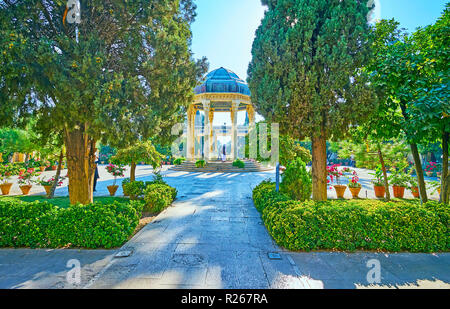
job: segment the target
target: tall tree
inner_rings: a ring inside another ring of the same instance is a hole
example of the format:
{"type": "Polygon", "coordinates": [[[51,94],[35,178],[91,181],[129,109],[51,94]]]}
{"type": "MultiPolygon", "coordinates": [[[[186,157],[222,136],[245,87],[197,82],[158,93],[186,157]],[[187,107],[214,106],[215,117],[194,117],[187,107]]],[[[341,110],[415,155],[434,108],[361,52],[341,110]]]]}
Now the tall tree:
{"type": "Polygon", "coordinates": [[[366,18],[368,13],[367,1],[357,0],[344,1],[334,0],[262,0],[263,4],[268,5],[268,9],[260,27],[258,28],[252,50],[253,57],[248,70],[250,88],[252,92],[252,99],[256,104],[258,112],[271,122],[279,122],[281,133],[287,133],[296,138],[310,137],[312,142],[313,199],[318,200],[327,200],[326,139],[332,137],[340,137],[345,134],[350,125],[356,125],[365,118],[374,107],[376,99],[367,82],[367,77],[363,69],[370,57],[370,44],[371,32],[366,18]]]}
{"type": "MultiPolygon", "coordinates": [[[[372,80],[375,86],[383,95],[380,101],[382,114],[378,119],[379,126],[387,116],[390,121],[388,126],[396,126],[401,128],[410,146],[414,161],[418,181],[420,196],[423,203],[428,201],[422,164],[417,144],[431,142],[436,140],[436,136],[442,136],[445,145],[445,136],[449,132],[448,119],[445,115],[449,112],[448,91],[448,54],[448,36],[449,32],[448,19],[448,5],[446,11],[438,24],[419,31],[411,37],[399,30],[399,23],[393,20],[383,20],[377,25],[376,36],[379,43],[375,48],[376,52],[369,68],[372,72],[372,80]]],[[[390,135],[391,131],[384,134],[390,135]]]]}
{"type": "Polygon", "coordinates": [[[129,140],[138,134],[144,136],[158,126],[164,126],[166,119],[160,117],[183,109],[192,96],[192,90],[205,67],[205,60],[194,61],[190,50],[191,36],[190,25],[195,16],[195,6],[191,0],[150,0],[91,0],[81,1],[81,23],[71,23],[73,8],[66,8],[67,1],[55,0],[39,0],[0,1],[0,28],[1,66],[0,93],[1,103],[0,125],[15,123],[28,114],[34,113],[41,121],[38,125],[46,126],[49,122],[56,132],[63,131],[69,174],[69,194],[71,203],[90,203],[93,199],[93,180],[95,168],[96,142],[119,139],[129,140]]]}
{"type": "Polygon", "coordinates": [[[449,196],[450,176],[448,172],[450,125],[450,91],[449,87],[450,83],[450,3],[448,3],[442,15],[435,24],[419,29],[411,37],[414,53],[415,83],[416,87],[415,92],[415,99],[411,101],[407,112],[410,120],[408,130],[412,132],[412,135],[422,137],[422,139],[431,143],[440,140],[443,154],[442,159],[443,163],[441,183],[441,193],[440,200],[445,203],[449,203],[449,196]]]}

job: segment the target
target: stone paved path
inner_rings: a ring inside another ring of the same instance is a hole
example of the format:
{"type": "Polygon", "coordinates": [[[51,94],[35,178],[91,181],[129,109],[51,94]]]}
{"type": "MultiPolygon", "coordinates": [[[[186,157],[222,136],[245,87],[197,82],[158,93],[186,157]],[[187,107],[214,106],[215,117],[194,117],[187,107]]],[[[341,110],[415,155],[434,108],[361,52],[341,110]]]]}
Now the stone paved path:
{"type": "MultiPolygon", "coordinates": [[[[381,282],[376,287],[405,287],[450,288],[450,253],[416,254],[405,253],[391,254],[363,252],[351,253],[325,252],[300,253],[283,250],[274,243],[264,227],[251,199],[251,189],[264,179],[273,177],[273,173],[229,174],[207,174],[164,171],[167,182],[179,190],[178,197],[174,204],[162,213],[119,250],[66,250],[0,249],[0,288],[225,288],[361,288],[369,286],[366,278],[368,270],[367,261],[377,258],[381,267],[381,282]],[[67,283],[66,276],[68,271],[67,262],[71,259],[78,259],[81,265],[81,282],[77,284],[67,283]],[[131,256],[123,258],[113,258],[117,251],[133,250],[131,256]],[[269,259],[268,253],[279,253],[281,260],[269,259]]],[[[97,195],[106,195],[106,185],[113,181],[101,172],[102,180],[99,184],[97,195]]],[[[142,166],[138,168],[138,179],[151,180],[151,168],[142,166]]],[[[58,190],[59,195],[67,195],[63,186],[58,190]]],[[[329,198],[333,197],[334,190],[328,190],[329,198]]]]}
{"type": "Polygon", "coordinates": [[[132,250],[133,254],[129,257],[114,260],[88,287],[93,288],[275,288],[299,288],[306,287],[297,277],[293,268],[288,259],[276,260],[269,259],[268,253],[281,251],[268,234],[251,200],[251,187],[271,175],[266,173],[242,174],[199,174],[178,172],[167,175],[166,181],[177,188],[179,192],[176,202],[136,235],[122,250],[132,250]]]}

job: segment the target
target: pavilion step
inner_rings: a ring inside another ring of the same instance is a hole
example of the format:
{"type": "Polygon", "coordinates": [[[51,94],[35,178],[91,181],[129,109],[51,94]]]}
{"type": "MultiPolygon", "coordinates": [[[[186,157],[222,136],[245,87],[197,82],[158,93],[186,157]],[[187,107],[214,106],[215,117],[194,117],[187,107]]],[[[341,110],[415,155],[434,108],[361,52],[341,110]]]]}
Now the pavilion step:
{"type": "Polygon", "coordinates": [[[195,162],[185,162],[180,165],[175,166],[169,169],[175,171],[197,172],[212,173],[210,172],[221,173],[235,173],[256,172],[260,172],[271,171],[272,168],[263,166],[259,163],[250,161],[245,161],[245,168],[239,168],[232,165],[232,162],[217,162],[213,161],[208,163],[204,168],[198,168],[195,166],[195,162]]]}

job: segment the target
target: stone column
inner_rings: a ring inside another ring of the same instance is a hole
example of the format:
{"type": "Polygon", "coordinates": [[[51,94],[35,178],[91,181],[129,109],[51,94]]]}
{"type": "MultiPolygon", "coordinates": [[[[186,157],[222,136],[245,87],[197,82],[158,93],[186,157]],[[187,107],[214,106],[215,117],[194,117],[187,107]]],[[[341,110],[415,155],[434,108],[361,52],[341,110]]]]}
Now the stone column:
{"type": "Polygon", "coordinates": [[[204,111],[205,118],[204,129],[204,143],[203,148],[204,158],[208,160],[209,158],[210,160],[210,152],[211,148],[210,145],[212,142],[210,136],[210,128],[211,124],[209,115],[210,113],[210,101],[208,100],[202,100],[202,103],[204,111]]]}
{"type": "Polygon", "coordinates": [[[234,100],[232,101],[231,112],[232,130],[231,135],[231,150],[232,160],[234,161],[237,157],[237,114],[240,103],[240,101],[238,100],[234,100]]]}
{"type": "Polygon", "coordinates": [[[187,146],[186,157],[188,161],[192,161],[194,160],[195,150],[195,119],[196,109],[194,105],[190,105],[188,109],[188,114],[187,141],[187,146]]]}
{"type": "Polygon", "coordinates": [[[210,147],[210,154],[209,158],[210,160],[213,159],[214,155],[214,144],[213,137],[214,129],[213,125],[214,115],[214,109],[212,108],[210,108],[209,115],[208,114],[209,119],[210,129],[209,135],[210,147]]]}

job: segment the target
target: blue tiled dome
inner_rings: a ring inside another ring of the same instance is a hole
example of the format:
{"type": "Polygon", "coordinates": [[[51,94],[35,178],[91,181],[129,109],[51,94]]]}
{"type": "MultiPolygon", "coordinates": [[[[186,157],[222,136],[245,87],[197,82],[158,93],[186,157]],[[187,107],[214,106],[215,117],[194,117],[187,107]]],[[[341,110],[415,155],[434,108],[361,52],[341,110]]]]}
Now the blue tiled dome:
{"type": "Polygon", "coordinates": [[[233,72],[222,67],[207,74],[203,83],[194,89],[195,94],[210,93],[238,93],[250,96],[250,91],[248,85],[233,72]]]}

